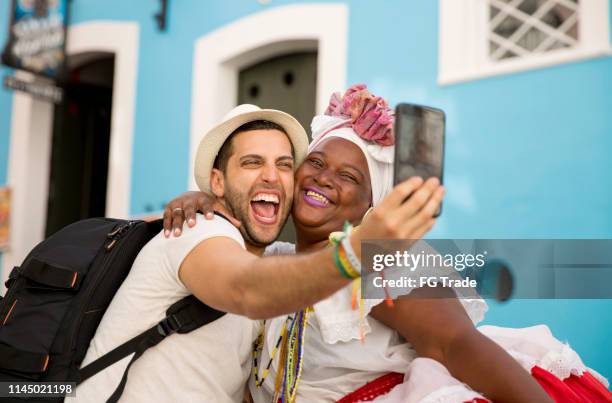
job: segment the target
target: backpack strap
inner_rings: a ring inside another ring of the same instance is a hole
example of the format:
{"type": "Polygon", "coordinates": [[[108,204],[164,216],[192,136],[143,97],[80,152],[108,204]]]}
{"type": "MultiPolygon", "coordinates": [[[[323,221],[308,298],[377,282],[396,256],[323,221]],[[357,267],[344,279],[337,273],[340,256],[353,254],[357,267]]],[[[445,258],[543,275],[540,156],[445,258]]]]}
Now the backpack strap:
{"type": "Polygon", "coordinates": [[[167,310],[165,318],[156,325],[112,350],[86,366],[80,369],[79,373],[80,377],[79,384],[118,361],[133,353],[135,353],[124,372],[120,383],[106,403],[114,403],[118,401],[125,387],[130,367],[147,349],[156,345],[169,335],[175,333],[188,333],[223,316],[225,313],[214,309],[201,302],[195,296],[191,295],[178,301],[167,310]]]}
{"type": "Polygon", "coordinates": [[[167,317],[162,323],[168,320],[169,324],[176,327],[176,333],[188,333],[202,326],[210,323],[222,317],[226,313],[217,310],[205,304],[192,295],[188,295],[171,306],[166,313],[167,317]]]}

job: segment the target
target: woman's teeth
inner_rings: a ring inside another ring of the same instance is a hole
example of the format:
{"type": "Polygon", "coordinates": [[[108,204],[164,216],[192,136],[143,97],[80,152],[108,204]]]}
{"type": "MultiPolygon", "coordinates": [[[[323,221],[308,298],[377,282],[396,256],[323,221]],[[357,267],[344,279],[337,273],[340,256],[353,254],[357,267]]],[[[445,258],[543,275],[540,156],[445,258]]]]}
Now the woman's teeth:
{"type": "Polygon", "coordinates": [[[320,194],[310,190],[306,192],[306,194],[307,196],[312,198],[326,205],[328,205],[329,204],[329,200],[324,196],[320,194]]]}

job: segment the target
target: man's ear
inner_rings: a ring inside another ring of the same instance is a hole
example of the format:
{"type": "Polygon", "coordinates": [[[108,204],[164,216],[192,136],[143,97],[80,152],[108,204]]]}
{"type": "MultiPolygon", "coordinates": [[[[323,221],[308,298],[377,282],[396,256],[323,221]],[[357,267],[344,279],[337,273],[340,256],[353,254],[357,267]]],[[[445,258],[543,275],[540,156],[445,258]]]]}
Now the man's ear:
{"type": "Polygon", "coordinates": [[[211,172],[210,181],[211,189],[213,194],[218,198],[224,198],[224,176],[223,172],[218,169],[213,168],[211,172]]]}

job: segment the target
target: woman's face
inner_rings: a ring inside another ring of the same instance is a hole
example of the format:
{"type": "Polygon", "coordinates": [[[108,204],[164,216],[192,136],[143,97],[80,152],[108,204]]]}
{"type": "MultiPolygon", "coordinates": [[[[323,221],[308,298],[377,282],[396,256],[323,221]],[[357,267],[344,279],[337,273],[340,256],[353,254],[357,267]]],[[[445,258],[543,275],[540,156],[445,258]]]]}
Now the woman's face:
{"type": "Polygon", "coordinates": [[[357,225],[371,204],[371,182],[366,159],[360,148],[355,144],[347,140],[336,137],[331,137],[321,142],[307,157],[296,173],[293,209],[293,218],[298,231],[303,230],[319,232],[325,237],[331,232],[341,230],[344,222],[348,221],[357,225]]]}

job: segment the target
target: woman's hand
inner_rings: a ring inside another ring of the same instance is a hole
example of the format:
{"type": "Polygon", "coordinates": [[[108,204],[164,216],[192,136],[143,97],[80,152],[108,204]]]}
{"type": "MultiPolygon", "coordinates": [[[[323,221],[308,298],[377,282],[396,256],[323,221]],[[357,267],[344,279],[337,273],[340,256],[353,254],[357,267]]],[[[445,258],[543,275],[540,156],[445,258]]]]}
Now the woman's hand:
{"type": "Polygon", "coordinates": [[[184,222],[186,220],[189,227],[195,226],[196,222],[196,213],[199,212],[203,213],[206,219],[210,220],[213,218],[214,212],[218,212],[228,219],[234,226],[240,227],[241,223],[236,219],[232,215],[225,206],[216,199],[216,197],[207,193],[196,191],[190,191],[184,193],[171,201],[166,206],[164,210],[163,219],[164,234],[166,238],[173,234],[177,237],[181,235],[184,222]]]}

